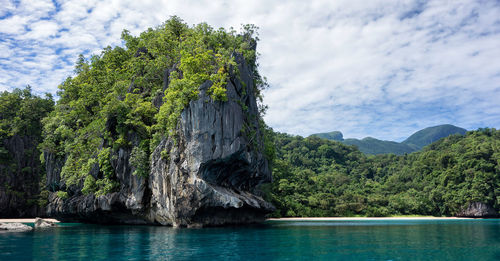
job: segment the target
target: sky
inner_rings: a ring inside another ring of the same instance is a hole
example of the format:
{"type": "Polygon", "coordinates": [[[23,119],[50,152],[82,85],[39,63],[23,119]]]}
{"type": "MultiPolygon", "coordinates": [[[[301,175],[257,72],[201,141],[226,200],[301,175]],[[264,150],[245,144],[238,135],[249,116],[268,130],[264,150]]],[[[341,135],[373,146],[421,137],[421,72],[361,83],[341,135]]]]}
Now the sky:
{"type": "Polygon", "coordinates": [[[20,1],[0,0],[0,91],[23,87],[29,84],[36,94],[56,93],[58,85],[66,78],[73,75],[74,64],[79,54],[84,54],[87,58],[108,46],[121,46],[120,34],[124,28],[136,35],[150,27],[159,25],[173,15],[177,15],[190,25],[206,22],[216,28],[240,28],[242,24],[256,24],[260,29],[258,46],[260,71],[267,79],[270,86],[264,93],[264,103],[270,106],[264,120],[276,131],[305,136],[319,132],[340,131],[348,138],[374,137],[379,139],[400,141],[420,129],[441,124],[452,124],[471,130],[483,127],[500,128],[500,1],[445,0],[431,1],[330,0],[292,1],[254,0],[210,1],[177,0],[151,1],[50,0],[20,1]]]}

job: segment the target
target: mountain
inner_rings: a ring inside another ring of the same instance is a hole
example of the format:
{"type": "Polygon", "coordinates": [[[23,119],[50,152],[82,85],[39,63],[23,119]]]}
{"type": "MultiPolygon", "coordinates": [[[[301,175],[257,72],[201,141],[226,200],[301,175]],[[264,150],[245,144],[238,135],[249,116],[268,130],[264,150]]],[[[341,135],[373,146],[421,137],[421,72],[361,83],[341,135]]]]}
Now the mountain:
{"type": "Polygon", "coordinates": [[[357,147],[362,152],[366,154],[382,154],[393,153],[399,155],[415,151],[414,148],[406,144],[398,143],[399,142],[381,140],[370,137],[367,137],[360,140],[356,139],[346,139],[342,142],[349,145],[353,145],[357,147]]]}
{"type": "Polygon", "coordinates": [[[325,133],[321,133],[310,135],[312,136],[316,136],[320,138],[337,141],[343,141],[343,134],[339,131],[333,131],[331,132],[325,133]]]}
{"type": "Polygon", "coordinates": [[[401,143],[406,144],[413,147],[418,148],[417,150],[419,150],[425,146],[430,144],[442,138],[449,136],[453,134],[459,134],[464,135],[468,130],[448,124],[443,124],[445,125],[440,125],[426,128],[416,132],[401,143]]]}
{"type": "Polygon", "coordinates": [[[424,147],[442,138],[455,134],[459,134],[464,135],[468,130],[448,124],[440,125],[426,128],[416,132],[402,142],[400,143],[393,141],[380,140],[372,137],[367,137],[360,140],[351,138],[347,139],[343,139],[343,133],[336,131],[325,133],[320,133],[309,135],[330,140],[339,141],[349,145],[353,145],[359,148],[360,151],[366,154],[384,154],[393,153],[397,155],[400,155],[420,150],[424,147]]]}

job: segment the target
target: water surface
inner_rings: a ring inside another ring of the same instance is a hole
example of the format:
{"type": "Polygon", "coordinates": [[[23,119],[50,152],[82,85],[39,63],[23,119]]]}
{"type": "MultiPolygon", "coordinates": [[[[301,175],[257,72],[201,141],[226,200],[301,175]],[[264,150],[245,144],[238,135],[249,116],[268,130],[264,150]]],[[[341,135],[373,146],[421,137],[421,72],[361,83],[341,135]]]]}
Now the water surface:
{"type": "Polygon", "coordinates": [[[0,233],[0,260],[500,260],[500,218],[487,220],[414,220],[338,221],[270,221],[257,226],[193,229],[179,229],[157,226],[109,226],[74,224],[63,224],[59,227],[28,232],[0,233]]]}

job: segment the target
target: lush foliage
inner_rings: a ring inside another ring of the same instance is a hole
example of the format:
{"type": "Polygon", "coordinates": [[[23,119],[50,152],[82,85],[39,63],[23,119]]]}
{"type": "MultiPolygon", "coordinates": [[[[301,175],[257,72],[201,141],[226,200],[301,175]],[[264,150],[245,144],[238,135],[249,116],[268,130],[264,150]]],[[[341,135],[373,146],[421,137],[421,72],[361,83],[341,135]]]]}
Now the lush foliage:
{"type": "Polygon", "coordinates": [[[34,138],[38,141],[41,141],[41,132],[42,126],[40,120],[48,114],[53,108],[54,103],[51,95],[49,94],[44,98],[32,94],[30,85],[23,89],[16,89],[11,92],[5,91],[0,94],[0,140],[16,135],[21,136],[29,136],[34,138]]]}
{"type": "Polygon", "coordinates": [[[468,132],[465,136],[453,135],[425,147],[423,151],[401,156],[391,154],[372,156],[365,156],[354,147],[314,137],[305,138],[276,133],[277,158],[274,163],[273,175],[274,181],[267,196],[278,209],[275,216],[346,216],[357,215],[380,216],[410,214],[445,216],[454,215],[469,202],[483,202],[500,211],[500,131],[493,129],[483,129],[476,131],[468,132]]]}
{"type": "Polygon", "coordinates": [[[163,137],[174,134],[180,114],[190,101],[198,97],[198,87],[205,83],[209,84],[208,93],[215,102],[227,101],[225,86],[231,74],[237,75],[237,68],[234,58],[234,53],[242,53],[254,73],[257,94],[259,85],[262,81],[257,71],[255,48],[251,47],[256,41],[254,25],[245,26],[239,35],[235,30],[214,29],[204,23],[190,27],[177,17],[172,17],[162,25],[144,32],[137,36],[133,36],[126,30],[122,33],[123,47],[105,48],[100,55],[94,55],[88,61],[81,55],[75,67],[76,76],[69,78],[59,86],[59,100],[54,112],[44,120],[44,133],[45,139],[42,145],[44,151],[66,159],[61,174],[63,184],[47,184],[55,190],[63,186],[83,185],[82,193],[104,194],[118,190],[118,184],[111,164],[120,149],[131,152],[130,164],[134,169],[134,175],[145,177],[149,174],[149,160],[152,151],[163,137]]]}

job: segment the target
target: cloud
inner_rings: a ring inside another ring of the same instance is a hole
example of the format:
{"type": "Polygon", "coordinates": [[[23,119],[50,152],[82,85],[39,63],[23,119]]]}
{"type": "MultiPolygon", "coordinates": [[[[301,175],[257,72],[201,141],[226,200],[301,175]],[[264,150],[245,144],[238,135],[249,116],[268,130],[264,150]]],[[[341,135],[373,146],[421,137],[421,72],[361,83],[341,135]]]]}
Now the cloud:
{"type": "Polygon", "coordinates": [[[28,18],[15,15],[5,19],[0,20],[0,33],[5,34],[16,34],[24,32],[24,28],[28,21],[28,18]]]}
{"type": "Polygon", "coordinates": [[[294,29],[292,33],[303,32],[293,37],[278,35],[284,39],[275,41],[285,46],[267,50],[263,54],[264,59],[277,56],[286,57],[289,69],[261,61],[270,79],[278,79],[281,85],[266,92],[266,101],[271,105],[266,120],[278,130],[304,135],[322,131],[341,130],[349,137],[375,136],[384,139],[401,139],[420,128],[448,122],[472,129],[481,126],[499,126],[498,120],[493,120],[500,108],[494,101],[500,99],[498,76],[500,64],[494,57],[500,58],[498,48],[493,47],[500,44],[498,17],[493,14],[499,11],[498,5],[485,6],[475,2],[460,2],[454,3],[430,2],[423,6],[394,4],[378,5],[356,9],[355,3],[342,12],[333,12],[327,15],[325,26],[312,23],[313,19],[304,12],[304,21],[289,23],[300,25],[301,29],[294,29]],[[482,120],[480,106],[491,107],[490,122],[482,120]],[[286,39],[300,39],[300,43],[286,41],[286,39]],[[466,120],[465,115],[472,115],[473,121],[466,120]],[[295,52],[289,50],[294,47],[298,47],[295,52]],[[283,111],[287,111],[287,117],[283,117],[283,111]]]}
{"type": "Polygon", "coordinates": [[[42,39],[54,36],[58,33],[58,24],[54,22],[43,20],[31,24],[29,27],[30,31],[24,35],[19,39],[33,39],[35,40],[42,39]]]}
{"type": "Polygon", "coordinates": [[[4,51],[0,55],[0,89],[11,89],[30,84],[39,92],[49,91],[55,93],[58,84],[71,74],[78,54],[82,53],[88,56],[108,45],[121,45],[120,34],[124,28],[135,34],[160,24],[172,15],[180,15],[189,25],[205,21],[214,27],[239,28],[241,24],[253,23],[261,27],[259,47],[261,73],[267,77],[271,86],[265,93],[265,103],[270,106],[265,121],[276,130],[301,135],[340,129],[346,137],[372,136],[383,139],[402,139],[418,129],[444,123],[449,123],[470,129],[487,126],[500,128],[500,16],[500,5],[494,1],[422,1],[418,0],[384,1],[339,0],[291,1],[127,1],[60,0],[54,1],[6,1],[0,13],[0,49],[4,51]]]}

